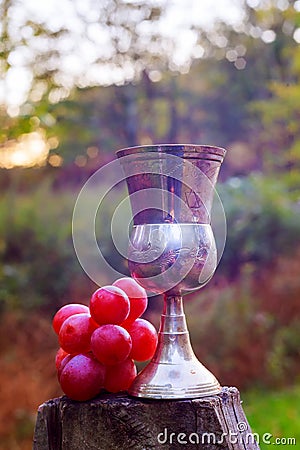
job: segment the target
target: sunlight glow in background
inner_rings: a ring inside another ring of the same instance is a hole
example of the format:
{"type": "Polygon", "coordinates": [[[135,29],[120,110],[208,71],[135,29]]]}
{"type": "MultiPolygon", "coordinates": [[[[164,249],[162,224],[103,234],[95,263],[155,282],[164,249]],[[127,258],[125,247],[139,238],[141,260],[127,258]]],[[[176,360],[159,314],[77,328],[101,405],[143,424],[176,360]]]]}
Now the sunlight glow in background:
{"type": "Polygon", "coordinates": [[[1,154],[0,163],[0,168],[10,169],[14,167],[22,167],[26,168],[30,167],[43,165],[47,158],[49,151],[49,145],[41,131],[21,135],[16,141],[14,140],[9,141],[2,147],[0,147],[1,154]]]}

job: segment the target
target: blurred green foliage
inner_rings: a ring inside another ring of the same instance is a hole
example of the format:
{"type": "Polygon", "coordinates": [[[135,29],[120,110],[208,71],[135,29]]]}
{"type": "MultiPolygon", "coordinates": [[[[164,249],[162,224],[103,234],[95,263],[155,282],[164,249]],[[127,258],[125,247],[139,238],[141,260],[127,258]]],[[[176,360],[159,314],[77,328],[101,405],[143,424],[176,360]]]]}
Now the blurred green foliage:
{"type": "Polygon", "coordinates": [[[300,351],[299,347],[300,333],[299,310],[300,280],[297,276],[300,258],[300,250],[288,256],[274,259],[272,267],[261,269],[259,274],[246,264],[235,283],[230,283],[217,273],[209,286],[201,292],[186,300],[185,306],[191,337],[195,351],[200,360],[211,369],[223,385],[233,385],[245,390],[255,386],[261,388],[271,387],[276,388],[299,383],[300,365],[300,351]]]}
{"type": "Polygon", "coordinates": [[[300,389],[299,386],[292,388],[284,390],[269,391],[263,390],[253,390],[248,392],[242,396],[244,410],[253,432],[259,435],[260,450],[266,450],[270,448],[270,445],[275,445],[275,438],[283,438],[279,446],[286,447],[297,448],[300,438],[299,428],[300,416],[299,408],[300,394],[300,389]],[[296,441],[288,443],[287,438],[294,438],[296,441]]]}
{"type": "Polygon", "coordinates": [[[264,267],[272,266],[276,258],[291,254],[299,244],[299,223],[300,209],[299,204],[293,200],[293,196],[283,177],[278,177],[265,176],[259,173],[254,173],[249,176],[241,178],[233,177],[219,187],[219,192],[223,202],[226,213],[227,225],[227,244],[221,262],[221,271],[233,278],[238,277],[243,265],[247,263],[251,264],[256,277],[264,267]]]}
{"type": "Polygon", "coordinates": [[[49,182],[40,183],[38,189],[34,188],[24,193],[8,191],[1,197],[0,206],[1,264],[0,268],[1,286],[1,307],[28,309],[53,303],[57,305],[61,302],[61,298],[66,298],[68,291],[68,286],[73,278],[80,274],[80,268],[74,259],[71,238],[71,226],[70,219],[74,198],[67,193],[57,193],[49,188],[49,182]]]}
{"type": "MultiPolygon", "coordinates": [[[[53,187],[53,179],[49,174],[40,182],[37,189],[34,185],[22,191],[20,187],[26,177],[26,171],[13,170],[10,177],[16,182],[12,189],[6,191],[0,199],[0,309],[12,309],[31,310],[35,308],[45,308],[52,312],[56,310],[61,304],[72,301],[88,301],[89,297],[95,286],[82,269],[75,253],[72,238],[72,213],[79,189],[57,189],[53,187]]],[[[96,222],[98,243],[102,253],[109,263],[118,270],[128,273],[124,258],[116,251],[111,235],[111,222],[115,207],[124,196],[124,191],[117,188],[114,192],[104,198],[96,222]]],[[[103,186],[97,186],[90,196],[90,201],[102,197],[105,184],[103,179],[103,186]]],[[[99,279],[103,284],[113,282],[109,278],[109,274],[102,265],[99,279]]],[[[76,226],[82,228],[81,233],[84,239],[86,219],[83,211],[80,223],[76,226]]],[[[122,222],[114,221],[114,233],[119,234],[123,226],[122,222]]],[[[92,252],[87,245],[86,255],[92,252]]],[[[85,205],[89,212],[89,204],[85,205]]]]}
{"type": "Polygon", "coordinates": [[[284,177],[263,176],[259,173],[253,173],[247,177],[234,177],[219,185],[219,192],[223,201],[227,222],[227,241],[220,265],[209,287],[195,295],[193,301],[185,303],[193,341],[198,354],[219,377],[223,384],[232,384],[244,389],[253,386],[283,386],[287,384],[299,382],[300,364],[300,352],[299,348],[300,334],[299,309],[300,283],[298,274],[300,261],[299,222],[299,203],[294,201],[294,195],[284,177]]]}

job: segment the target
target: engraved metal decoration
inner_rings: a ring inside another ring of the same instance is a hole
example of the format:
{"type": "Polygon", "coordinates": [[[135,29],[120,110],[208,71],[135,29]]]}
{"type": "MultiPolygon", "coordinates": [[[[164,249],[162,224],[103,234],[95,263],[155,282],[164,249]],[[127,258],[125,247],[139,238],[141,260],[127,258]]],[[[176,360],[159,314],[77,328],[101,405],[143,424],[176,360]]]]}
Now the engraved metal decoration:
{"type": "Polygon", "coordinates": [[[161,321],[157,351],[151,361],[136,378],[131,387],[129,393],[134,396],[159,399],[192,398],[216,394],[220,392],[219,382],[197,359],[192,349],[183,308],[182,296],[203,287],[212,277],[217,265],[217,250],[210,217],[215,186],[221,164],[225,155],[225,149],[213,146],[165,144],[163,145],[141,146],[119,150],[117,154],[124,171],[129,192],[133,218],[133,225],[129,244],[128,263],[131,274],[144,288],[152,292],[164,295],[164,307],[161,321]]]}

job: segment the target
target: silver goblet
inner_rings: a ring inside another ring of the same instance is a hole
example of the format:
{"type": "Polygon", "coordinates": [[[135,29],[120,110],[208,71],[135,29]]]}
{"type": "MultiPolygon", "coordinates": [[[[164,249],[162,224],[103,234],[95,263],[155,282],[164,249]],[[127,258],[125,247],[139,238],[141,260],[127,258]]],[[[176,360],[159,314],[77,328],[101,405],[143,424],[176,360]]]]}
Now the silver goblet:
{"type": "Polygon", "coordinates": [[[214,190],[220,166],[226,151],[218,146],[163,144],[158,145],[134,147],[120,150],[117,153],[125,173],[133,216],[133,226],[129,244],[128,263],[132,277],[147,290],[164,295],[164,307],[160,325],[158,345],[154,357],[135,379],[129,391],[132,396],[160,399],[195,398],[219,393],[221,388],[214,375],[199,362],[192,349],[183,308],[182,295],[198,290],[212,278],[217,265],[217,251],[210,218],[214,190]]]}

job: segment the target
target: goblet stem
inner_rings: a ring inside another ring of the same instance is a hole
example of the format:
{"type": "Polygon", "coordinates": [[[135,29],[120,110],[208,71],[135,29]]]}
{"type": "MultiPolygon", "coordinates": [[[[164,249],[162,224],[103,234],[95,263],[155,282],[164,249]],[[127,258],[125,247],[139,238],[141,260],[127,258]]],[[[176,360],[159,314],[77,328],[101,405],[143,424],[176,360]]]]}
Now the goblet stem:
{"type": "Polygon", "coordinates": [[[186,360],[192,360],[195,356],[191,346],[186,320],[183,307],[183,301],[182,296],[170,296],[166,294],[164,296],[164,305],[163,312],[161,316],[161,320],[159,334],[159,340],[157,350],[152,361],[159,361],[165,363],[169,363],[176,364],[183,359],[186,360]]]}
{"type": "Polygon", "coordinates": [[[183,398],[195,398],[203,396],[214,395],[220,392],[220,385],[216,379],[197,359],[192,349],[183,308],[182,296],[171,296],[166,294],[164,297],[164,306],[158,338],[158,343],[156,352],[150,363],[141,371],[134,381],[129,390],[129,394],[140,397],[162,399],[183,398]]]}

